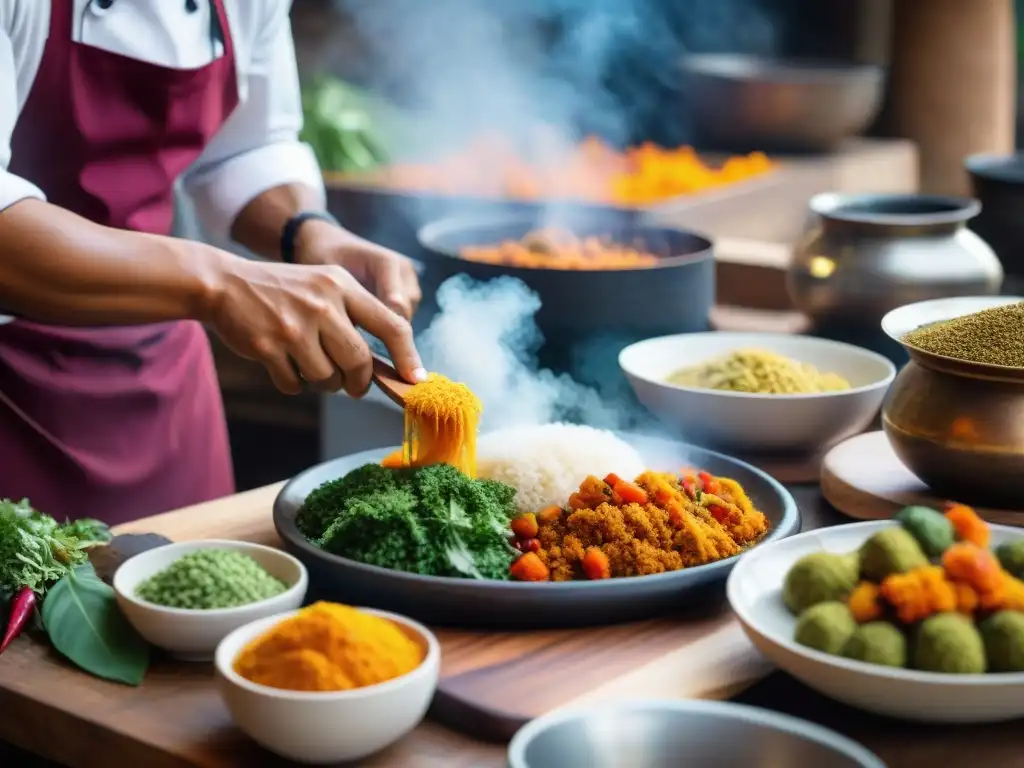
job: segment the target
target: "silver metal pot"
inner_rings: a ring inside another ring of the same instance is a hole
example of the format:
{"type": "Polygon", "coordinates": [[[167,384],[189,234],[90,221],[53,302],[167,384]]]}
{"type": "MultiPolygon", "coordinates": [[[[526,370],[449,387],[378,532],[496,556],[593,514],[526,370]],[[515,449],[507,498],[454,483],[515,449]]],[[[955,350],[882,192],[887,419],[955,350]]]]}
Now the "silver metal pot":
{"type": "Polygon", "coordinates": [[[808,229],[797,245],[788,274],[787,287],[794,306],[812,318],[818,325],[876,329],[884,314],[897,307],[929,299],[966,295],[991,295],[999,292],[1003,279],[1003,270],[993,250],[965,224],[980,212],[980,203],[968,198],[917,195],[849,195],[831,193],[814,196],[810,203],[812,215],[808,229]]]}

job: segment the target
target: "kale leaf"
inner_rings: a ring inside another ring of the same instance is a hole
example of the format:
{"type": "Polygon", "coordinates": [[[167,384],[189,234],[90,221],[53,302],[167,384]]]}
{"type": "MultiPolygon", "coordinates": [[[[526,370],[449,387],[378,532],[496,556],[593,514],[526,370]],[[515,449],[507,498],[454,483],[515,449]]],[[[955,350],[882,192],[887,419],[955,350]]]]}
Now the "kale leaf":
{"type": "Polygon", "coordinates": [[[395,469],[372,465],[362,466],[342,478],[324,483],[308,496],[296,519],[299,529],[311,542],[329,552],[368,564],[425,575],[486,579],[508,579],[508,568],[516,553],[509,543],[509,523],[514,514],[515,488],[496,481],[472,479],[450,465],[439,464],[421,468],[395,469]]]}

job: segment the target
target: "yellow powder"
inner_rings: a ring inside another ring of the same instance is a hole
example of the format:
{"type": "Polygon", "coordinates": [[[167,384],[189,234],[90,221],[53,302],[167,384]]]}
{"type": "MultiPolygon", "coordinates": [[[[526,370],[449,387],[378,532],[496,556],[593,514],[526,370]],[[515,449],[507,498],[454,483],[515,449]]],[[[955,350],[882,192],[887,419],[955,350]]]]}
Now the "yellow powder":
{"type": "Polygon", "coordinates": [[[254,683],[280,689],[302,691],[334,691],[355,689],[381,683],[408,673],[418,667],[423,659],[422,649],[397,626],[388,620],[339,604],[318,602],[284,620],[250,643],[240,652],[233,665],[236,673],[254,683]]]}

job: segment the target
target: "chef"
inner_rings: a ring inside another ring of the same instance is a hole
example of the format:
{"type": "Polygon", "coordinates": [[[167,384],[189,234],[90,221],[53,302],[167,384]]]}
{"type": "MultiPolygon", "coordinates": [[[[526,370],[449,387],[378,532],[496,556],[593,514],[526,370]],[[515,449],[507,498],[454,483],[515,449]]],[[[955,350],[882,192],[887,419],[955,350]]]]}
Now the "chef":
{"type": "Polygon", "coordinates": [[[290,0],[0,0],[0,305],[18,318],[0,327],[0,497],[28,497],[36,507],[59,518],[95,516],[112,524],[233,493],[233,475],[223,409],[204,322],[236,353],[264,364],[278,389],[295,394],[305,385],[361,396],[370,386],[371,357],[357,326],[379,337],[408,381],[424,377],[408,322],[421,294],[409,260],[344,231],[325,212],[321,173],[308,147],[298,141],[302,114],[289,18],[290,0]],[[214,241],[231,239],[271,261],[246,260],[205,244],[172,238],[172,188],[179,178],[214,241]]]}

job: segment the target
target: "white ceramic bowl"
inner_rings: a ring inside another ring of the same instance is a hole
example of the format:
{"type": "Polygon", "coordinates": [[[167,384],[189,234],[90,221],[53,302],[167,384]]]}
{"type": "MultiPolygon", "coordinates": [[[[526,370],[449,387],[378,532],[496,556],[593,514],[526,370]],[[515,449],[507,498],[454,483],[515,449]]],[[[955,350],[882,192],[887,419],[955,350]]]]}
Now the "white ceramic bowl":
{"type": "Polygon", "coordinates": [[[895,366],[885,357],[859,347],[825,339],[787,334],[711,332],[666,336],[645,340],[628,346],[620,353],[619,364],[640,401],[669,427],[678,431],[682,439],[697,445],[749,455],[772,453],[811,454],[865,429],[874,418],[895,375],[895,366]],[[666,381],[673,372],[743,348],[759,348],[816,366],[820,371],[838,373],[852,384],[849,390],[817,394],[786,395],[741,393],[677,386],[666,381]]]}
{"type": "Polygon", "coordinates": [[[120,609],[138,632],[150,643],[185,661],[211,661],[219,642],[235,629],[261,618],[298,608],[304,599],[308,583],[307,571],[300,561],[283,551],[258,544],[232,540],[200,540],[165,545],[138,554],[125,561],[115,572],[112,583],[120,609]],[[227,609],[197,610],[164,607],[143,600],[135,595],[138,585],[189,552],[211,548],[236,550],[251,557],[269,573],[290,587],[278,596],[250,604],[227,609]]]}
{"type": "Polygon", "coordinates": [[[341,692],[296,692],[267,687],[250,682],[234,672],[233,662],[244,646],[280,621],[294,615],[295,611],[259,620],[236,630],[226,637],[216,649],[215,666],[221,694],[237,726],[262,746],[278,755],[297,762],[319,764],[355,761],[387,747],[413,729],[424,717],[437,685],[440,666],[440,646],[435,636],[421,624],[395,614],[369,609],[359,609],[393,622],[422,647],[424,660],[413,672],[380,684],[341,692]]]}
{"type": "MultiPolygon", "coordinates": [[[[970,723],[1009,720],[1024,716],[1024,673],[1000,673],[976,675],[944,674],[882,667],[819,652],[796,643],[793,639],[796,620],[782,603],[781,588],[786,572],[800,557],[816,551],[849,552],[858,548],[871,534],[898,523],[886,521],[857,523],[812,531],[754,548],[741,557],[727,581],[728,599],[747,635],[760,652],[786,672],[829,697],[872,712],[911,720],[951,723],[970,723]]],[[[992,525],[992,546],[1024,536],[1020,529],[992,525]]]]}

